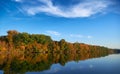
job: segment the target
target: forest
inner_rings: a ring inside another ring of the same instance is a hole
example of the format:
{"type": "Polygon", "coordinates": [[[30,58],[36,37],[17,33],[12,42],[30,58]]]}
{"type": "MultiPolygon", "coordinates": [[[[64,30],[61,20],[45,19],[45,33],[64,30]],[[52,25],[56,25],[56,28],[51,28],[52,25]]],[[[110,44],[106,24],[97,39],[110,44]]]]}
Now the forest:
{"type": "Polygon", "coordinates": [[[68,62],[73,60],[77,62],[79,61],[88,59],[93,58],[103,57],[108,55],[111,54],[115,53],[120,52],[120,51],[111,49],[103,46],[91,45],[86,44],[82,43],[77,43],[79,42],[72,43],[68,42],[63,39],[59,40],[61,41],[56,41],[52,40],[50,36],[45,35],[41,34],[29,34],[25,32],[21,33],[14,30],[9,30],[7,33],[9,34],[5,36],[0,36],[0,70],[4,70],[4,74],[25,74],[26,72],[37,71],[42,71],[50,69],[50,66],[53,64],[58,63],[62,66],[63,66],[68,62]]]}
{"type": "Polygon", "coordinates": [[[114,53],[115,51],[114,49],[114,51],[111,49],[103,46],[91,45],[86,44],[82,43],[77,43],[79,42],[72,43],[68,42],[63,39],[62,39],[59,41],[53,41],[50,36],[45,35],[41,34],[29,34],[25,32],[21,33],[15,30],[9,30],[7,33],[9,34],[5,36],[0,36],[0,52],[8,52],[16,54],[23,53],[93,53],[97,54],[102,53],[114,53]]]}

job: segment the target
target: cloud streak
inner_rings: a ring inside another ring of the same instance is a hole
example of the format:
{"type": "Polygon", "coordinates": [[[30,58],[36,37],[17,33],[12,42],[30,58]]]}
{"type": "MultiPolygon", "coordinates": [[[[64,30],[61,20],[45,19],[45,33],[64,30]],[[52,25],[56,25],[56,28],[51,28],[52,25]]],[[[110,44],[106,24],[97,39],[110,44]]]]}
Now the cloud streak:
{"type": "MultiPolygon", "coordinates": [[[[98,13],[102,13],[110,4],[110,2],[103,0],[98,0],[100,1],[96,0],[90,0],[92,1],[84,0],[84,1],[79,3],[75,5],[71,5],[70,7],[64,7],[56,5],[53,4],[52,0],[37,0],[41,3],[43,4],[41,5],[42,4],[35,6],[34,5],[32,6],[33,5],[29,6],[23,6],[23,9],[30,15],[35,15],[41,13],[45,13],[47,14],[56,16],[61,17],[70,18],[85,17],[89,17],[98,13]]],[[[20,0],[15,0],[18,1],[20,0]]]]}
{"type": "Polygon", "coordinates": [[[77,34],[71,34],[70,37],[82,38],[83,38],[83,35],[77,34]]]}
{"type": "Polygon", "coordinates": [[[55,31],[48,30],[50,31],[46,31],[47,33],[52,35],[59,36],[61,35],[59,32],[55,31]]]}
{"type": "Polygon", "coordinates": [[[22,2],[22,0],[13,0],[16,2],[22,2]]]}
{"type": "Polygon", "coordinates": [[[78,34],[70,34],[70,37],[77,38],[86,38],[90,39],[94,37],[89,35],[87,36],[86,36],[78,34]]]}
{"type": "Polygon", "coordinates": [[[93,38],[92,36],[87,36],[88,39],[93,38]]]}

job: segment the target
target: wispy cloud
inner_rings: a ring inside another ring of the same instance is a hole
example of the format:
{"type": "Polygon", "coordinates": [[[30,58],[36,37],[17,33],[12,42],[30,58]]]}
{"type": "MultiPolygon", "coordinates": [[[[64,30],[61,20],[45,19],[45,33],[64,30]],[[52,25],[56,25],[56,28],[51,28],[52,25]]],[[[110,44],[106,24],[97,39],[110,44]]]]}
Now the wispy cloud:
{"type": "Polygon", "coordinates": [[[83,38],[83,35],[77,34],[71,34],[70,37],[72,37],[83,38]]]}
{"type": "MultiPolygon", "coordinates": [[[[41,5],[42,4],[38,5],[34,6],[36,5],[31,6],[33,5],[27,6],[23,6],[24,10],[30,15],[35,15],[41,13],[48,13],[46,14],[62,17],[69,18],[84,17],[89,17],[93,15],[98,13],[102,13],[110,4],[109,0],[108,1],[106,0],[90,0],[92,1],[84,0],[84,1],[79,3],[75,5],[73,5],[69,7],[64,7],[53,4],[52,0],[36,0],[39,1],[41,3],[43,4],[41,5]]],[[[18,1],[22,1],[20,0],[15,0],[18,1]]]]}
{"type": "Polygon", "coordinates": [[[70,37],[79,38],[86,38],[90,39],[94,37],[89,35],[88,36],[77,34],[70,34],[70,37]]]}
{"type": "Polygon", "coordinates": [[[16,2],[22,2],[24,0],[13,0],[16,2]]]}
{"type": "Polygon", "coordinates": [[[59,32],[55,31],[48,30],[50,31],[46,31],[47,33],[52,35],[59,36],[61,35],[59,32]]]}
{"type": "Polygon", "coordinates": [[[94,37],[90,36],[87,36],[88,39],[89,37],[89,39],[94,37]]]}

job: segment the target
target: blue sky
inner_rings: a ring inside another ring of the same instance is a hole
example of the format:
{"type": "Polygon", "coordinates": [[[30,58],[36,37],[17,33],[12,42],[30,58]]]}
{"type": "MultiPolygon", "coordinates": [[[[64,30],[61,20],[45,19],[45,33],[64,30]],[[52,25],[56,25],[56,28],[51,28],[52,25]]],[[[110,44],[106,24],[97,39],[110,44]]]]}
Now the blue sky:
{"type": "Polygon", "coordinates": [[[0,35],[6,35],[8,30],[16,30],[20,32],[27,32],[31,34],[44,34],[49,35],[51,36],[53,40],[59,40],[63,38],[64,39],[69,42],[77,42],[90,44],[95,45],[105,46],[111,48],[120,48],[120,21],[120,1],[118,0],[0,0],[0,35]]]}

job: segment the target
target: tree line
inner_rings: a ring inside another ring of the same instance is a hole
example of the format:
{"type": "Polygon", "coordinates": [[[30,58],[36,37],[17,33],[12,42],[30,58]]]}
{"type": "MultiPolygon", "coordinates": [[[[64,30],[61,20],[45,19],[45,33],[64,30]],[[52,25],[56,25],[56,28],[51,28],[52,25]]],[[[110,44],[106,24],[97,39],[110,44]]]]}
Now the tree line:
{"type": "Polygon", "coordinates": [[[106,47],[93,45],[90,45],[82,43],[77,43],[79,42],[72,43],[68,42],[63,39],[62,39],[59,41],[53,41],[50,36],[49,36],[42,34],[29,34],[25,32],[21,33],[16,31],[17,30],[9,30],[7,33],[9,34],[5,36],[0,36],[0,51],[3,52],[3,51],[8,52],[15,52],[15,53],[19,52],[30,53],[28,52],[35,53],[50,53],[48,52],[52,53],[56,52],[59,53],[93,53],[97,54],[102,53],[113,53],[114,51],[106,47]]]}
{"type": "Polygon", "coordinates": [[[63,39],[59,40],[61,41],[56,41],[52,40],[50,36],[45,35],[41,34],[29,34],[25,32],[21,33],[14,30],[11,30],[6,33],[9,33],[5,36],[0,36],[0,60],[1,58],[0,65],[0,69],[3,70],[4,70],[4,74],[6,74],[10,73],[14,74],[18,73],[23,74],[26,72],[31,71],[41,71],[45,70],[50,69],[50,66],[55,63],[59,63],[64,66],[66,63],[73,60],[77,62],[77,61],[82,60],[93,58],[101,57],[106,56],[113,53],[120,52],[120,51],[116,50],[113,50],[109,48],[103,46],[91,45],[86,44],[82,43],[77,43],[79,42],[72,43],[68,42],[63,39]]]}

